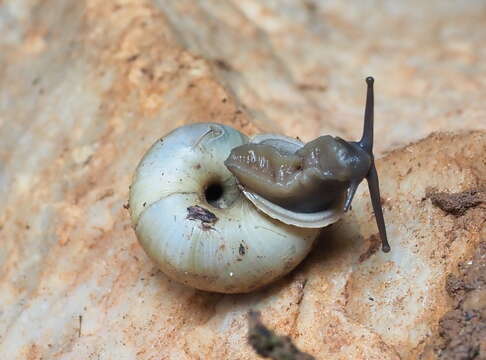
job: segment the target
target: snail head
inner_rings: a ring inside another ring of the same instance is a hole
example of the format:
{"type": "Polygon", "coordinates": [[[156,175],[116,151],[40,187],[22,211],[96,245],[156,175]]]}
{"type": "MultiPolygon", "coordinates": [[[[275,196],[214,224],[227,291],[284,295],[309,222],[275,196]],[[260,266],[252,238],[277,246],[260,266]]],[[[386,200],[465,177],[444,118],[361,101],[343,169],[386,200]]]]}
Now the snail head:
{"type": "Polygon", "coordinates": [[[288,210],[304,213],[315,213],[336,206],[343,206],[343,211],[348,211],[359,184],[366,178],[376,219],[382,242],[382,251],[390,252],[381,205],[378,178],[373,155],[373,136],[374,108],[373,78],[369,76],[366,80],[367,86],[367,95],[362,139],[357,142],[348,142],[338,137],[322,136],[304,145],[296,150],[274,145],[270,142],[245,144],[234,148],[225,162],[226,167],[234,174],[241,186],[288,210]]]}

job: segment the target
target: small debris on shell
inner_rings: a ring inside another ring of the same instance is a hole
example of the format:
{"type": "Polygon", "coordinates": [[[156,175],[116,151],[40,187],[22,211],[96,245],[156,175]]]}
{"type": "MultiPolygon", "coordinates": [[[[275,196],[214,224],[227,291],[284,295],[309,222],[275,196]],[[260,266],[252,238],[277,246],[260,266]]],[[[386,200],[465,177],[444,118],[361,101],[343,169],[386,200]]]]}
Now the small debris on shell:
{"type": "Polygon", "coordinates": [[[194,205],[187,208],[188,213],[186,218],[190,220],[200,220],[204,230],[212,229],[212,225],[216,223],[218,219],[215,214],[210,211],[209,210],[198,205],[194,205]]]}

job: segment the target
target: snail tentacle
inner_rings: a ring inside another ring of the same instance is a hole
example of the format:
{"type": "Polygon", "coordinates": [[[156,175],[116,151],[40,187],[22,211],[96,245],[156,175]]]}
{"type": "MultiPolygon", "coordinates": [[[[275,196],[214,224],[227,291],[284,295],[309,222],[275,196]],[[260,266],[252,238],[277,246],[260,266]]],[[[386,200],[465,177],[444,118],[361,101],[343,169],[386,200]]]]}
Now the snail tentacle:
{"type": "Polygon", "coordinates": [[[351,205],[353,199],[360,182],[354,181],[349,185],[346,195],[346,199],[344,205],[344,212],[346,212],[350,209],[351,205]]]}
{"type": "Polygon", "coordinates": [[[373,87],[374,81],[373,77],[366,77],[367,89],[367,94],[365,111],[363,133],[361,140],[357,143],[362,149],[368,153],[371,158],[371,162],[369,170],[366,176],[371,200],[377,225],[382,243],[382,252],[389,252],[391,249],[388,242],[385,223],[381,205],[381,200],[378,176],[374,161],[373,148],[374,126],[374,91],[373,87]]]}
{"type": "Polygon", "coordinates": [[[379,182],[376,168],[373,161],[370,171],[367,176],[367,180],[371,199],[376,221],[380,235],[382,243],[382,251],[386,253],[386,252],[390,252],[391,248],[388,242],[385,223],[381,205],[381,201],[379,189],[379,182]]]}

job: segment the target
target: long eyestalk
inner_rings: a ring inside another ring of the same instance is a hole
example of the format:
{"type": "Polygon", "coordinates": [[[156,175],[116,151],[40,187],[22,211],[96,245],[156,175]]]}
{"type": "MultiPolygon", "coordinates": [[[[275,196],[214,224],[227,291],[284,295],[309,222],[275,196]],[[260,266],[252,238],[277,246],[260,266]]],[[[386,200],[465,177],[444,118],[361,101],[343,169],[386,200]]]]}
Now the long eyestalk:
{"type": "Polygon", "coordinates": [[[365,112],[363,133],[361,139],[358,143],[359,146],[368,153],[371,158],[371,165],[368,173],[366,177],[368,185],[372,204],[378,229],[379,231],[382,244],[382,252],[390,252],[390,246],[387,239],[386,228],[382,210],[378,176],[374,161],[373,148],[374,108],[374,93],[373,86],[374,80],[371,76],[366,78],[367,88],[367,94],[365,112]]]}
{"type": "Polygon", "coordinates": [[[364,124],[362,137],[359,143],[360,147],[373,157],[373,146],[374,124],[374,88],[373,90],[374,78],[372,77],[366,77],[367,89],[366,105],[365,109],[364,124]]]}

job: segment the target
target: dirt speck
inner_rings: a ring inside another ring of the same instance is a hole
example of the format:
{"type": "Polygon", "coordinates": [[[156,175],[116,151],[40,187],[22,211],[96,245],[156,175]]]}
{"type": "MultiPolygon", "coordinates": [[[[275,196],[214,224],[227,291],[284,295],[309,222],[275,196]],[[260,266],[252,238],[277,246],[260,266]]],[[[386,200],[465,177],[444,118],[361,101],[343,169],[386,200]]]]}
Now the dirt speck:
{"type": "Polygon", "coordinates": [[[188,213],[186,218],[190,220],[200,220],[202,224],[203,229],[206,230],[212,229],[212,225],[216,223],[218,219],[215,214],[210,211],[209,210],[198,205],[194,205],[187,208],[188,213]]]}
{"type": "Polygon", "coordinates": [[[360,255],[359,260],[360,264],[361,263],[365,261],[369,258],[375,253],[379,250],[381,242],[379,237],[378,234],[373,234],[373,235],[369,237],[366,241],[368,245],[368,247],[366,251],[360,255]]]}
{"type": "Polygon", "coordinates": [[[472,189],[457,193],[452,193],[440,192],[430,188],[426,190],[426,198],[430,198],[433,204],[450,215],[460,216],[464,215],[468,209],[478,206],[486,202],[486,189],[472,189]]]}
{"type": "Polygon", "coordinates": [[[307,91],[324,92],[327,90],[327,86],[321,84],[305,83],[300,83],[299,85],[298,83],[298,88],[303,91],[307,91]]]}
{"type": "Polygon", "coordinates": [[[239,248],[239,252],[240,256],[244,256],[246,252],[245,246],[242,244],[240,244],[239,248]]]}
{"type": "Polygon", "coordinates": [[[139,54],[135,54],[133,55],[129,57],[128,57],[126,61],[128,62],[132,62],[136,60],[140,55],[139,54]]]}
{"type": "Polygon", "coordinates": [[[214,62],[215,65],[222,70],[229,72],[229,71],[233,71],[233,69],[231,65],[226,61],[223,59],[215,59],[214,62]]]}
{"type": "Polygon", "coordinates": [[[116,192],[112,189],[108,189],[99,196],[97,200],[100,201],[104,200],[105,199],[114,195],[115,193],[116,192]]]}

